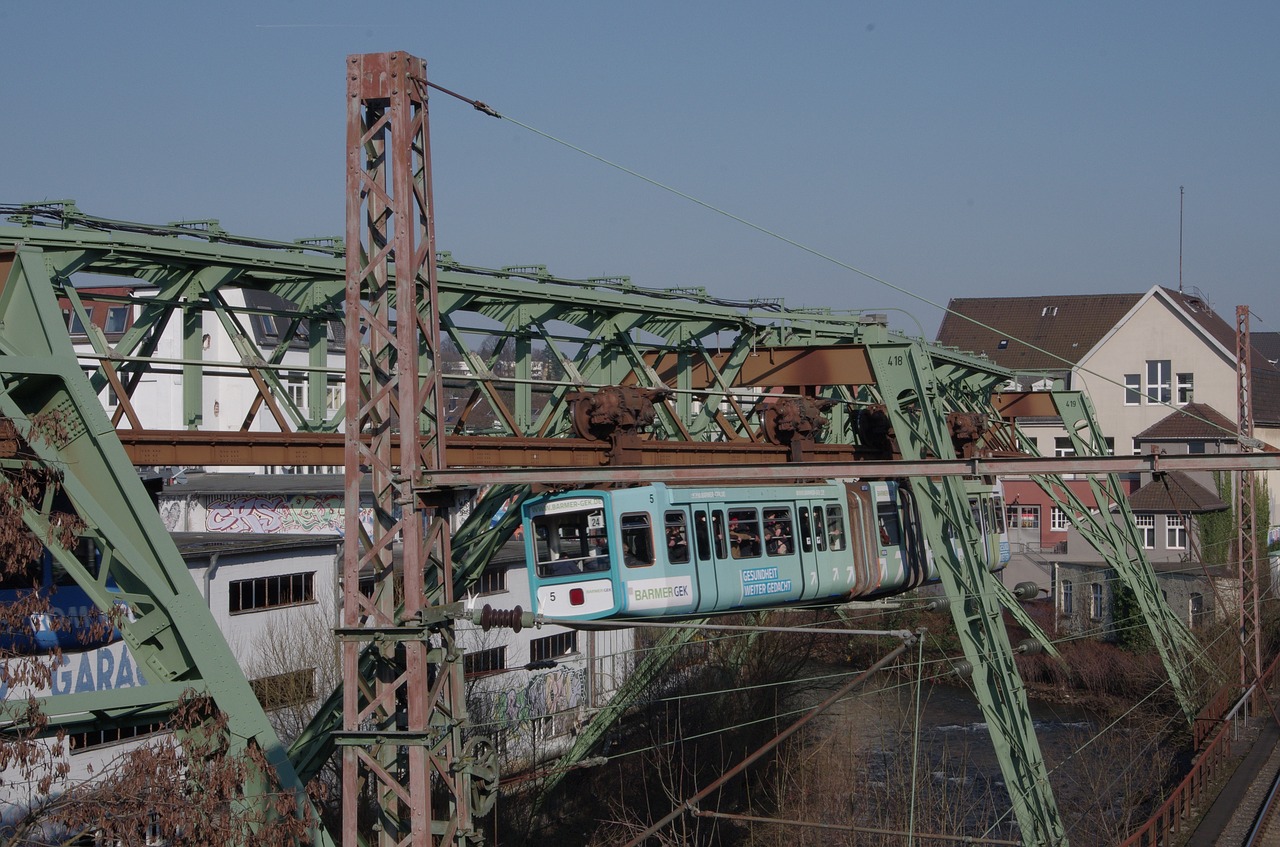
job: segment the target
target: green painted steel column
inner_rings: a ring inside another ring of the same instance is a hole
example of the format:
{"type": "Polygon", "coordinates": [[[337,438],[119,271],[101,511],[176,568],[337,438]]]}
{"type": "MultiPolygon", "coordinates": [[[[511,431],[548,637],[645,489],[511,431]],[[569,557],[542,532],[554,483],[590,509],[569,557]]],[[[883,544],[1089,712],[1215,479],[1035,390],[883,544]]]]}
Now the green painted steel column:
{"type": "Polygon", "coordinates": [[[199,306],[190,305],[182,308],[183,358],[188,362],[182,365],[183,427],[187,429],[199,429],[203,424],[203,369],[197,362],[203,358],[203,313],[199,306]]]}
{"type": "MultiPolygon", "coordinates": [[[[1031,718],[1026,691],[1018,673],[994,587],[996,583],[987,569],[970,515],[962,477],[911,477],[908,481],[918,503],[922,529],[940,573],[964,655],[971,666],[974,689],[987,722],[1024,843],[1038,847],[1064,847],[1067,839],[1031,718]]],[[[881,398],[888,411],[903,459],[954,458],[954,449],[938,403],[938,386],[926,350],[905,340],[871,344],[867,348],[881,398]]]]}
{"type": "MultiPolygon", "coordinates": [[[[188,569],[120,443],[88,379],[79,366],[40,253],[20,248],[0,296],[0,411],[14,421],[27,438],[31,419],[45,414],[58,417],[63,430],[55,443],[32,437],[28,442],[43,463],[63,470],[63,491],[103,553],[98,575],[90,572],[67,550],[54,550],[63,565],[105,614],[118,599],[127,602],[133,614],[119,626],[132,653],[151,680],[207,693],[228,719],[233,753],[251,744],[259,748],[275,771],[281,788],[294,794],[300,813],[315,815],[308,797],[245,676],[215,622],[204,598],[194,588],[188,569]],[[106,590],[109,578],[119,586],[118,593],[106,590]]],[[[264,781],[245,785],[246,799],[268,818],[273,814],[271,788],[264,781]]],[[[26,504],[27,524],[37,526],[49,520],[47,505],[26,504]]],[[[328,837],[317,821],[310,836],[315,844],[330,844],[328,837]]]]}

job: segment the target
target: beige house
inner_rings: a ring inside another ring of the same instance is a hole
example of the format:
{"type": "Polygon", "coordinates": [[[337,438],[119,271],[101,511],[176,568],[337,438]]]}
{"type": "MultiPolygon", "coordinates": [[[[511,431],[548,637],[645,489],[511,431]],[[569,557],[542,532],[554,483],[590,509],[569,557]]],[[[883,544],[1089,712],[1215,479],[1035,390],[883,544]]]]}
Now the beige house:
{"type": "MultiPolygon", "coordinates": [[[[1214,310],[1203,296],[1155,286],[1141,294],[1079,294],[1026,297],[953,299],[939,330],[938,343],[989,356],[994,363],[1014,371],[1018,390],[1046,388],[1060,380],[1063,388],[1083,390],[1091,399],[1099,424],[1114,451],[1141,451],[1139,436],[1177,410],[1207,408],[1218,411],[1200,424],[1220,429],[1225,440],[1235,437],[1237,404],[1235,307],[1225,317],[1214,310]]],[[[1270,333],[1260,335],[1251,355],[1255,437],[1270,445],[1280,445],[1280,378],[1270,333]]],[[[1057,418],[1023,423],[1023,431],[1043,455],[1069,455],[1071,443],[1057,418]]],[[[1280,527],[1280,495],[1272,498],[1269,526],[1280,527]]],[[[1271,491],[1280,493],[1280,472],[1268,473],[1271,491]]]]}

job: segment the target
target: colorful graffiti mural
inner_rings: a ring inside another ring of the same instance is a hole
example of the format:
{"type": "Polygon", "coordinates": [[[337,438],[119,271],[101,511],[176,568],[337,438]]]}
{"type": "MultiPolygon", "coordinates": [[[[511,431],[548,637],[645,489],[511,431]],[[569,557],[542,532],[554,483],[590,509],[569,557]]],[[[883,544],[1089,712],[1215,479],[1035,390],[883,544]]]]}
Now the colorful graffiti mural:
{"type": "MultiPolygon", "coordinates": [[[[259,496],[246,494],[229,496],[208,496],[189,501],[171,500],[160,503],[160,515],[169,531],[192,531],[237,533],[342,534],[344,530],[344,499],[342,495],[325,495],[303,494],[259,496]]],[[[372,528],[373,508],[361,508],[360,521],[367,528],[372,528]]]]}
{"type": "Polygon", "coordinates": [[[503,730],[529,735],[537,729],[534,722],[547,717],[557,718],[550,734],[557,735],[567,733],[577,717],[576,710],[584,702],[586,686],[586,669],[562,668],[530,677],[525,687],[475,692],[468,703],[475,720],[503,730]]]}
{"type": "Polygon", "coordinates": [[[205,530],[213,532],[296,533],[341,533],[344,528],[343,497],[334,495],[304,495],[260,497],[212,498],[207,503],[205,514],[205,530]]]}

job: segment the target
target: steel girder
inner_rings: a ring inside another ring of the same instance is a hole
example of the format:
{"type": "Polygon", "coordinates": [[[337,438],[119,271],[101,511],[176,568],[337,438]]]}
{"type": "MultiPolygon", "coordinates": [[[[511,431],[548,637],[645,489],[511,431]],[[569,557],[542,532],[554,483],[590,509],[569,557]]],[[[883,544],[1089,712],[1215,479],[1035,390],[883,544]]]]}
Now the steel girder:
{"type": "MultiPolygon", "coordinates": [[[[920,519],[950,602],[951,613],[967,660],[971,666],[974,691],[988,724],[1024,843],[1046,847],[1066,846],[1067,840],[1029,711],[1026,692],[1019,675],[1002,618],[997,583],[988,570],[976,530],[969,515],[968,497],[961,477],[912,477],[907,478],[918,502],[920,519]]],[[[927,457],[954,458],[954,449],[938,399],[947,390],[923,345],[904,342],[868,346],[876,378],[876,391],[887,409],[903,458],[916,459],[927,457]]]]}
{"type": "MultiPolygon", "coordinates": [[[[12,420],[41,463],[61,471],[62,489],[102,556],[95,572],[85,567],[74,553],[51,540],[47,547],[105,615],[122,602],[130,613],[118,622],[124,639],[151,683],[141,688],[100,694],[46,697],[41,704],[56,726],[81,727],[89,716],[108,725],[135,725],[164,717],[185,690],[210,698],[229,719],[231,754],[256,745],[274,768],[281,789],[294,795],[300,814],[311,815],[313,844],[329,844],[305,792],[247,680],[231,652],[137,474],[120,445],[99,400],[70,351],[71,341],[40,251],[20,249],[0,256],[0,301],[0,412],[12,420]],[[56,417],[60,431],[54,444],[31,432],[33,418],[56,417]]],[[[50,539],[51,503],[24,503],[24,518],[30,530],[50,539]]],[[[247,802],[268,818],[272,807],[270,779],[266,775],[245,787],[247,802]]]]}
{"type": "MultiPolygon", "coordinates": [[[[758,443],[762,440],[753,402],[766,391],[813,392],[855,406],[877,401],[871,351],[878,346],[900,347],[907,342],[855,317],[781,311],[747,311],[677,294],[636,290],[614,282],[558,280],[524,269],[501,271],[462,269],[443,256],[437,284],[441,327],[465,349],[469,373],[445,376],[466,384],[489,405],[515,404],[494,414],[501,430],[555,436],[567,432],[564,397],[569,391],[603,381],[673,387],[677,393],[660,417],[666,437],[758,443]],[[552,382],[542,409],[529,406],[534,380],[532,350],[539,343],[565,376],[552,382]],[[515,344],[515,376],[501,374],[496,349],[480,350],[476,338],[515,344]]],[[[73,269],[113,272],[164,283],[159,296],[141,302],[140,328],[101,355],[143,367],[170,312],[184,309],[184,328],[193,312],[210,312],[240,343],[252,337],[241,329],[244,318],[269,310],[236,306],[220,292],[227,286],[268,290],[299,306],[271,315],[313,328],[336,319],[335,300],[341,290],[337,259],[193,239],[186,233],[157,235],[50,230],[46,227],[0,228],[0,237],[44,243],[46,262],[56,270],[63,294],[73,269]]],[[[935,348],[921,348],[920,359],[935,369],[935,386],[979,376],[988,385],[1008,378],[988,362],[935,348]]],[[[267,350],[240,349],[241,358],[264,373],[280,366],[282,346],[267,350]]],[[[836,443],[855,444],[858,436],[839,407],[825,438],[836,443]]],[[[336,420],[286,414],[272,416],[282,429],[296,419],[320,437],[336,420]]],[[[231,370],[240,363],[184,359],[160,364],[202,371],[231,370]]],[[[369,650],[363,651],[352,679],[376,679],[379,663],[369,650]]],[[[265,376],[259,386],[260,404],[284,395],[265,376]]],[[[387,270],[385,308],[394,308],[393,275],[387,270]]],[[[616,702],[618,712],[631,703],[626,691],[616,702]]],[[[967,505],[953,520],[968,521],[967,505]]],[[[106,372],[97,375],[101,385],[111,384],[106,372]]],[[[194,350],[188,330],[186,351],[194,350]]]]}
{"type": "MultiPolygon", "coordinates": [[[[659,406],[659,428],[665,438],[696,441],[762,441],[756,411],[765,391],[803,390],[807,385],[861,384],[866,359],[856,348],[867,325],[861,318],[800,311],[742,309],[685,289],[647,290],[613,280],[567,280],[525,268],[501,270],[462,267],[445,254],[438,257],[440,327],[457,346],[458,366],[443,373],[446,392],[462,397],[471,413],[448,422],[450,431],[460,434],[479,424],[516,437],[559,436],[568,433],[566,393],[609,382],[673,388],[675,397],[659,406]],[[515,354],[498,362],[497,347],[505,342],[515,354]],[[778,359],[786,346],[792,359],[785,368],[778,359]]],[[[303,252],[312,247],[255,246],[208,231],[112,222],[62,212],[61,228],[38,225],[0,228],[0,246],[20,243],[42,249],[56,287],[88,329],[83,303],[90,299],[134,304],[139,312],[132,326],[116,340],[89,329],[92,352],[81,355],[98,393],[111,388],[120,400],[116,423],[136,429],[155,427],[141,412],[144,372],[182,373],[185,427],[204,427],[201,379],[253,379],[257,394],[239,429],[337,433],[345,411],[323,406],[320,388],[341,377],[321,336],[342,318],[343,265],[340,257],[303,252]],[[125,277],[125,284],[153,286],[130,297],[90,293],[71,284],[78,274],[125,277]],[[218,361],[199,348],[205,318],[225,329],[238,360],[218,361]],[[162,331],[171,324],[182,327],[183,356],[166,358],[155,355],[162,331]],[[280,381],[281,370],[307,373],[307,403],[300,409],[280,381]],[[286,307],[247,306],[236,290],[269,292],[287,301],[286,307]],[[251,324],[270,318],[281,331],[260,343],[251,324]],[[305,352],[307,363],[284,359],[291,352],[305,352]]],[[[843,407],[835,410],[828,441],[851,443],[843,407]]],[[[999,371],[974,358],[971,365],[999,371]]]]}

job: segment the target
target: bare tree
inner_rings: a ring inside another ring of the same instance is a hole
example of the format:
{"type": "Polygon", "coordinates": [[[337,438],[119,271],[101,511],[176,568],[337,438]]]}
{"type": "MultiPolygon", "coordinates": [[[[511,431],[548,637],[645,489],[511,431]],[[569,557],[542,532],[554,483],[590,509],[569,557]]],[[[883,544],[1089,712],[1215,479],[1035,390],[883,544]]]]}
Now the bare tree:
{"type": "MultiPolygon", "coordinates": [[[[41,704],[64,657],[56,645],[48,649],[35,636],[36,629],[67,627],[71,621],[50,612],[54,585],[46,584],[42,560],[49,546],[72,551],[84,527],[61,492],[61,474],[40,460],[31,442],[61,443],[67,433],[56,414],[17,424],[0,417],[0,573],[5,589],[0,616],[0,845],[61,844],[94,835],[107,843],[136,844],[148,839],[168,843],[287,845],[306,840],[315,826],[293,791],[283,790],[262,749],[237,740],[211,701],[188,692],[159,724],[136,728],[135,744],[73,780],[67,733],[53,730],[41,704]],[[48,533],[34,533],[32,515],[38,509],[48,520],[48,533]]],[[[88,648],[96,647],[115,627],[108,615],[75,622],[75,631],[88,648]]]]}

